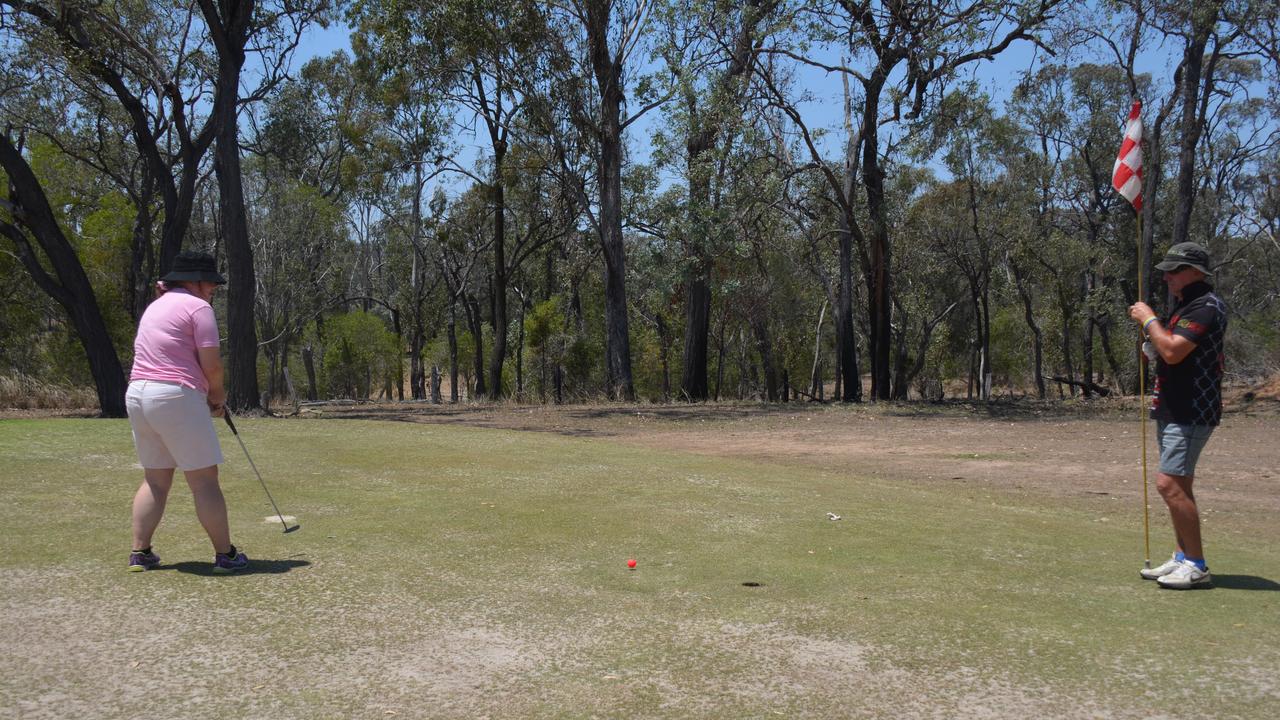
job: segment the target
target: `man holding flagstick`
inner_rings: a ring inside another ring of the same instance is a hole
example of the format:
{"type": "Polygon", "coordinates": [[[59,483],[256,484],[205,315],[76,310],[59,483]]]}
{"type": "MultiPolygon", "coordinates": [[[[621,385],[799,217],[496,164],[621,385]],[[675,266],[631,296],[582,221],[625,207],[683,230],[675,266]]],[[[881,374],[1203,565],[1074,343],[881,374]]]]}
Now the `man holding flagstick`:
{"type": "Polygon", "coordinates": [[[1204,280],[1212,274],[1208,252],[1196,243],[1184,242],[1172,246],[1156,268],[1164,272],[1164,281],[1177,302],[1164,323],[1144,301],[1141,214],[1143,201],[1141,101],[1135,100],[1128,116],[1124,140],[1113,169],[1113,187],[1132,205],[1137,213],[1138,301],[1129,308],[1129,315],[1140,324],[1148,341],[1144,343],[1139,379],[1141,405],[1145,405],[1145,367],[1148,359],[1156,363],[1156,382],[1149,415],[1156,420],[1160,462],[1157,487],[1170,512],[1175,534],[1175,551],[1171,559],[1158,567],[1150,568],[1146,449],[1146,417],[1144,408],[1142,427],[1143,511],[1146,561],[1139,575],[1172,589],[1212,587],[1212,580],[1204,559],[1198,511],[1192,487],[1197,459],[1221,417],[1221,386],[1227,318],[1225,305],[1204,280]]]}
{"type": "Polygon", "coordinates": [[[1175,534],[1175,552],[1169,561],[1157,567],[1140,570],[1141,577],[1155,580],[1163,587],[1177,589],[1212,587],[1212,579],[1204,559],[1198,510],[1192,489],[1198,457],[1221,418],[1222,400],[1221,385],[1224,363],[1224,340],[1227,323],[1226,306],[1205,280],[1211,275],[1209,256],[1204,247],[1188,242],[1173,245],[1156,268],[1162,271],[1167,287],[1177,302],[1163,323],[1146,303],[1138,301],[1128,311],[1147,336],[1143,352],[1156,362],[1156,384],[1152,394],[1151,417],[1156,420],[1160,462],[1157,487],[1170,512],[1175,534]]]}

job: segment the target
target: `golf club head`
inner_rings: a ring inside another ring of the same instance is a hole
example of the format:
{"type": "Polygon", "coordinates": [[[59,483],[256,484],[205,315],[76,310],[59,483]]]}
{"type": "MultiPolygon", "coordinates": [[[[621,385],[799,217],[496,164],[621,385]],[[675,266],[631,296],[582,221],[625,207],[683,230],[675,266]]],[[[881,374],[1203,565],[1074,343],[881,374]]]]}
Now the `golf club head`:
{"type": "Polygon", "coordinates": [[[286,534],[294,532],[300,529],[300,524],[296,524],[283,530],[283,534],[286,534]]]}

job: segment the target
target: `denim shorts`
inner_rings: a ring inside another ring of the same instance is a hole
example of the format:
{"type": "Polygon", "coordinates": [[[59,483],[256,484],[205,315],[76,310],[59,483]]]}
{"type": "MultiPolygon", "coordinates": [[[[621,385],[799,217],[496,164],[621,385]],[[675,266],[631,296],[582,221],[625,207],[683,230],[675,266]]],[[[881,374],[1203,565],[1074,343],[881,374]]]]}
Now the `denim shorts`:
{"type": "Polygon", "coordinates": [[[1215,426],[1172,423],[1157,421],[1157,439],[1160,450],[1160,472],[1170,475],[1185,476],[1194,476],[1197,462],[1201,452],[1212,434],[1215,426]]]}

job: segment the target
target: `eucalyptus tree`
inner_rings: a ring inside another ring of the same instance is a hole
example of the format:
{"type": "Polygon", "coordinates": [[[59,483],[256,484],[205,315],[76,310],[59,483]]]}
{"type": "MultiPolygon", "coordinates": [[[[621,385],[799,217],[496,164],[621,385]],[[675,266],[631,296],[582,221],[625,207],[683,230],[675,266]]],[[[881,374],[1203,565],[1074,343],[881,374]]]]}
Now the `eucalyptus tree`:
{"type": "MultiPolygon", "coordinates": [[[[894,289],[895,325],[894,377],[891,397],[895,400],[908,400],[910,387],[917,386],[923,399],[937,399],[938,382],[943,375],[942,368],[929,368],[928,364],[937,329],[958,307],[967,290],[968,278],[957,272],[945,253],[949,249],[948,238],[941,236],[943,221],[954,209],[944,207],[937,187],[927,187],[923,193],[914,193],[901,225],[901,233],[911,241],[901,243],[894,289]]],[[[949,223],[946,227],[953,232],[957,241],[965,237],[964,229],[949,223]]],[[[924,184],[924,177],[915,180],[924,184]]]]}
{"type": "Polygon", "coordinates": [[[653,96],[652,83],[642,77],[636,85],[637,109],[627,107],[627,77],[639,69],[653,10],[651,0],[570,0],[549,6],[546,66],[549,73],[541,113],[552,125],[570,128],[585,141],[595,168],[591,186],[587,186],[582,168],[570,164],[576,155],[567,150],[566,138],[555,137],[563,181],[570,183],[601,246],[604,262],[606,382],[610,398],[635,399],[628,314],[626,252],[623,223],[624,134],[627,128],[667,99],[653,96]]]}
{"type": "Polygon", "coordinates": [[[683,0],[660,7],[657,24],[663,39],[658,51],[665,61],[672,95],[679,101],[667,105],[667,117],[676,134],[670,142],[682,145],[681,160],[688,195],[683,239],[685,300],[684,345],[681,396],[692,401],[707,399],[707,348],[712,287],[711,278],[717,242],[715,228],[717,185],[717,145],[733,134],[744,117],[744,97],[750,88],[750,69],[778,0],[751,0],[745,3],[683,0]]]}
{"type": "MultiPolygon", "coordinates": [[[[1275,47],[1275,39],[1280,33],[1280,7],[1268,0],[1215,0],[1190,4],[1173,0],[1112,0],[1105,5],[1107,12],[1084,23],[1105,62],[1113,62],[1123,69],[1131,96],[1144,100],[1144,165],[1141,245],[1144,257],[1151,257],[1158,236],[1163,246],[1191,238],[1191,219],[1197,196],[1197,177],[1201,177],[1197,154],[1206,125],[1214,113],[1213,107],[1258,87],[1280,87],[1280,56],[1275,47]],[[1140,74],[1144,54],[1169,53],[1169,74],[1140,74]],[[1166,187],[1166,155],[1176,143],[1177,166],[1173,188],[1166,187]],[[1251,73],[1259,79],[1240,82],[1251,73]]],[[[1148,302],[1155,295],[1148,265],[1139,268],[1148,302]]]]}
{"type": "MultiPolygon", "coordinates": [[[[868,307],[873,398],[886,400],[890,395],[891,305],[891,248],[883,162],[895,151],[893,132],[901,122],[923,118],[963,65],[994,58],[1019,40],[1039,42],[1035,34],[1049,19],[1061,0],[986,0],[907,3],[856,2],[845,0],[816,3],[796,3],[787,10],[797,33],[788,43],[779,43],[766,51],[821,71],[843,75],[861,92],[847,122],[846,158],[843,176],[829,169],[824,173],[837,196],[842,194],[848,234],[864,246],[867,256],[868,307]],[[850,195],[855,178],[864,193],[866,206],[865,226],[854,217],[850,195]],[[882,144],[881,128],[890,132],[882,144]]],[[[793,103],[783,103],[793,121],[800,115],[793,103]]],[[[842,295],[841,311],[850,312],[850,304],[842,295]]],[[[821,161],[816,145],[811,145],[815,163],[821,161]]]]}
{"type": "MultiPolygon", "coordinates": [[[[0,138],[0,163],[9,179],[8,215],[13,220],[0,227],[18,251],[24,265],[40,287],[64,307],[84,347],[105,416],[124,416],[124,374],[83,268],[29,163],[22,138],[38,135],[57,136],[59,125],[44,125],[51,113],[63,115],[73,107],[101,110],[103,121],[114,115],[104,108],[118,106],[144,166],[136,176],[137,233],[149,236],[155,192],[164,201],[159,270],[163,271],[179,250],[189,222],[202,158],[213,139],[214,125],[207,118],[197,131],[190,123],[207,89],[194,58],[202,43],[194,37],[192,14],[156,12],[151,5],[105,6],[83,3],[50,3],[6,0],[0,3],[0,29],[7,37],[3,103],[6,131],[0,138]],[[24,87],[52,89],[42,97],[18,92],[24,87]],[[70,99],[63,108],[48,108],[44,99],[70,99]],[[41,262],[30,241],[40,248],[41,262]]],[[[140,247],[131,266],[133,297],[129,304],[137,312],[146,294],[145,279],[157,269],[146,260],[151,239],[138,237],[140,247]]]]}
{"type": "Polygon", "coordinates": [[[59,216],[49,202],[45,189],[24,157],[21,141],[16,145],[0,133],[0,164],[4,169],[8,188],[7,197],[0,199],[0,232],[11,242],[21,263],[37,285],[63,308],[76,331],[76,335],[85,352],[97,391],[100,410],[105,417],[123,417],[125,413],[124,401],[125,381],[123,370],[89,279],[75,253],[74,246],[61,227],[59,216]],[[39,256],[31,243],[41,248],[39,256]],[[46,270],[43,262],[48,262],[52,269],[46,270]]]}
{"type": "Polygon", "coordinates": [[[1001,184],[1002,159],[1017,152],[1011,122],[996,115],[989,98],[972,84],[948,93],[929,120],[929,131],[920,135],[919,142],[930,148],[939,148],[943,163],[961,197],[958,204],[962,211],[952,218],[966,230],[938,249],[952,261],[968,282],[974,320],[976,361],[969,376],[978,378],[981,400],[991,400],[992,367],[991,346],[991,299],[993,272],[1004,253],[1002,235],[992,226],[1001,213],[1000,205],[1004,200],[1001,184]]]}
{"type": "Polygon", "coordinates": [[[474,384],[470,398],[487,396],[485,355],[484,309],[491,304],[488,279],[492,237],[486,192],[482,183],[476,183],[467,188],[459,197],[441,209],[442,217],[435,234],[436,244],[436,260],[449,294],[451,349],[456,351],[456,339],[452,338],[459,304],[462,309],[463,318],[471,339],[474,384]]]}
{"type": "Polygon", "coordinates": [[[253,0],[201,0],[198,10],[177,11],[152,4],[103,5],[89,2],[48,3],[37,0],[4,0],[0,7],[16,19],[14,26],[24,39],[34,39],[51,60],[56,60],[66,77],[118,102],[128,117],[138,152],[146,158],[151,180],[158,184],[165,208],[159,267],[163,273],[185,238],[202,157],[215,140],[219,141],[215,169],[218,174],[231,289],[228,301],[230,405],[235,408],[257,407],[256,340],[252,317],[254,281],[239,175],[239,142],[236,119],[241,103],[261,99],[284,75],[289,58],[303,30],[322,15],[328,0],[260,5],[253,0]],[[247,51],[262,61],[258,88],[242,97],[239,80],[247,51]],[[210,108],[197,131],[192,118],[210,108]]]}
{"type": "Polygon", "coordinates": [[[343,270],[352,264],[352,250],[340,225],[347,194],[356,183],[371,113],[345,53],[310,60],[299,73],[246,116],[254,129],[244,145],[256,156],[246,164],[250,232],[253,239],[257,286],[255,313],[268,359],[268,395],[275,395],[292,346],[299,346],[307,374],[309,399],[317,399],[313,341],[323,334],[325,315],[336,311],[348,293],[343,270]]]}
{"type": "Polygon", "coordinates": [[[257,373],[257,336],[254,320],[255,284],[253,254],[246,217],[241,169],[241,150],[238,118],[242,105],[262,100],[286,77],[290,59],[304,31],[315,23],[327,23],[331,0],[199,0],[198,4],[205,26],[205,31],[215,55],[210,115],[216,136],[214,168],[219,190],[220,230],[227,254],[228,284],[227,298],[229,407],[242,411],[260,407],[257,373]],[[241,88],[245,64],[251,54],[261,66],[252,69],[257,81],[246,94],[241,88]]]}
{"type": "Polygon", "coordinates": [[[331,310],[333,298],[342,296],[341,271],[350,261],[349,248],[345,242],[340,209],[316,188],[286,173],[282,166],[263,158],[245,163],[245,181],[249,211],[248,224],[252,232],[256,279],[258,287],[255,315],[267,361],[267,392],[269,397],[279,396],[291,351],[302,342],[305,328],[331,310]]]}
{"type": "Polygon", "coordinates": [[[763,376],[763,398],[769,402],[785,400],[784,392],[789,395],[789,377],[785,365],[785,353],[779,352],[779,324],[774,318],[780,315],[779,288],[786,283],[787,267],[775,247],[791,239],[785,216],[777,209],[784,182],[782,171],[768,152],[768,135],[758,127],[746,130],[731,160],[727,185],[734,191],[726,201],[730,208],[729,231],[735,239],[730,245],[743,262],[738,274],[743,280],[744,314],[752,333],[763,376]]]}
{"type": "MultiPolygon", "coordinates": [[[[379,209],[387,225],[389,243],[402,242],[408,245],[405,253],[397,254],[394,262],[379,266],[381,272],[396,280],[395,307],[407,306],[411,393],[416,400],[426,398],[426,367],[422,356],[427,336],[425,304],[439,280],[429,235],[436,219],[427,209],[428,184],[440,175],[448,122],[437,80],[413,64],[387,64],[385,56],[370,48],[371,38],[359,33],[353,43],[356,54],[354,68],[356,96],[362,97],[365,117],[356,131],[349,115],[344,122],[350,134],[360,138],[359,151],[348,163],[353,169],[353,186],[361,188],[361,197],[379,209]]],[[[396,310],[396,317],[406,314],[396,310]]]]}
{"type": "MultiPolygon", "coordinates": [[[[85,176],[91,184],[125,199],[129,208],[118,208],[131,215],[131,231],[127,250],[118,266],[103,269],[110,275],[95,283],[97,295],[103,299],[103,311],[108,316],[114,315],[115,303],[105,302],[110,295],[118,299],[119,307],[135,324],[152,295],[147,279],[155,276],[155,225],[159,212],[157,190],[146,163],[130,139],[128,119],[118,105],[99,95],[82,89],[32,65],[44,60],[29,56],[13,58],[4,71],[11,79],[0,101],[0,111],[13,130],[27,139],[44,145],[82,170],[70,177],[85,176]]],[[[92,258],[85,258],[87,271],[93,274],[92,258]]]]}
{"type": "MultiPolygon", "coordinates": [[[[852,107],[848,101],[848,86],[846,82],[845,127],[848,135],[839,164],[828,160],[821,149],[823,130],[804,118],[801,102],[809,97],[807,93],[796,93],[793,70],[779,62],[778,57],[792,52],[775,45],[768,60],[757,65],[756,72],[771,109],[787,118],[796,131],[798,148],[793,152],[779,123],[774,123],[773,131],[779,138],[779,158],[789,166],[792,172],[803,171],[818,175],[825,185],[821,192],[837,210],[838,230],[834,233],[838,250],[838,262],[834,275],[835,285],[825,282],[834,312],[837,387],[844,378],[860,378],[853,316],[854,300],[853,267],[856,242],[865,275],[870,278],[870,267],[862,234],[856,215],[859,210],[854,181],[860,160],[852,126],[852,107]],[[808,161],[802,165],[794,158],[807,155],[808,161]]],[[[862,401],[861,382],[844,382],[838,394],[843,402],[858,402],[862,401]]],[[[818,364],[815,359],[815,383],[818,364]]]]}
{"type": "Polygon", "coordinates": [[[148,3],[106,6],[83,2],[51,4],[37,1],[3,0],[0,5],[11,13],[13,31],[22,44],[20,51],[48,82],[64,82],[75,87],[92,108],[116,103],[127,118],[129,132],[163,201],[164,224],[161,233],[158,269],[164,271],[182,246],[206,150],[212,145],[217,124],[205,111],[213,87],[205,65],[208,43],[203,37],[198,16],[191,12],[171,13],[148,3]]]}
{"type": "Polygon", "coordinates": [[[354,5],[350,15],[360,34],[355,47],[361,58],[392,73],[412,73],[439,89],[444,105],[455,112],[460,131],[480,125],[488,143],[488,178],[482,181],[455,160],[448,161],[454,170],[482,183],[491,203],[492,238],[493,348],[489,365],[489,393],[496,399],[504,394],[502,371],[508,346],[507,297],[509,279],[519,267],[507,257],[507,212],[505,194],[510,180],[506,157],[513,144],[512,131],[524,108],[523,88],[536,82],[526,75],[537,71],[538,64],[529,57],[534,46],[545,39],[544,17],[537,3],[482,0],[431,2],[362,0],[354,5]]]}

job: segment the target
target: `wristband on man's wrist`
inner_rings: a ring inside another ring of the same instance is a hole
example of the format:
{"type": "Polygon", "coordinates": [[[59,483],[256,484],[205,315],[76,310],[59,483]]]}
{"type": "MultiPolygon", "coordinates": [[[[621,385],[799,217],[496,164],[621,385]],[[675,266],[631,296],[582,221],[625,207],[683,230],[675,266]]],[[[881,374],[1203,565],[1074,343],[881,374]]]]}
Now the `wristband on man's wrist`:
{"type": "Polygon", "coordinates": [[[1142,327],[1143,333],[1147,332],[1148,328],[1152,323],[1157,321],[1157,317],[1153,316],[1143,323],[1142,327]]]}

